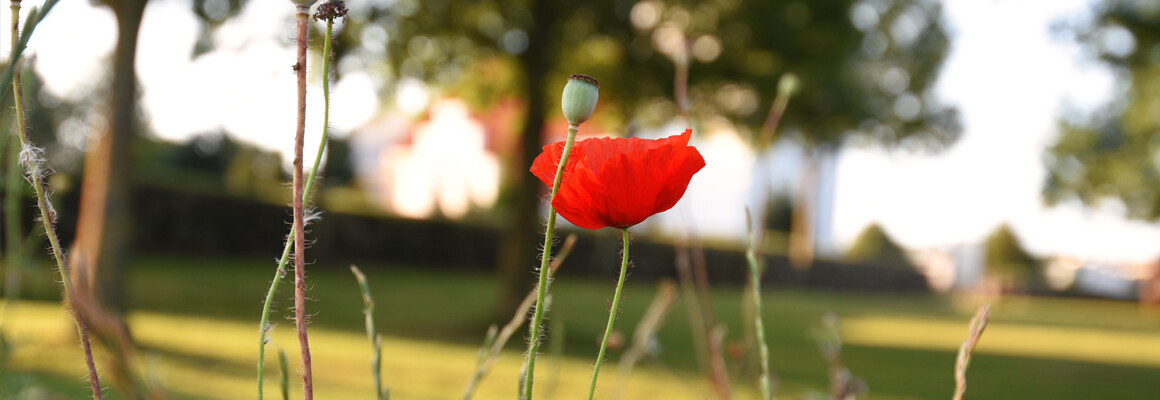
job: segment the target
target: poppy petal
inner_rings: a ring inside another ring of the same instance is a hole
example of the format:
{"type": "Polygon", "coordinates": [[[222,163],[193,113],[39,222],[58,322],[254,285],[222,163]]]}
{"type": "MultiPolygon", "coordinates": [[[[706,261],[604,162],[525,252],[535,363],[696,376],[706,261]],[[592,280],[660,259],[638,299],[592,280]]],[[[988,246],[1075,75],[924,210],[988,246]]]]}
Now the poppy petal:
{"type": "MultiPolygon", "coordinates": [[[[672,208],[684,194],[693,175],[706,165],[697,149],[688,145],[692,130],[687,130],[680,134],[661,139],[617,138],[586,139],[575,143],[557,194],[551,202],[560,215],[577,226],[588,229],[598,229],[606,226],[625,228],[641,222],[652,215],[672,208]]],[[[533,163],[531,172],[547,185],[551,185],[563,151],[564,142],[546,145],[533,163]]]]}
{"type": "Polygon", "coordinates": [[[607,205],[606,223],[610,226],[622,228],[637,224],[654,214],[668,210],[682,197],[693,175],[704,166],[704,160],[694,148],[669,145],[642,152],[627,153],[619,155],[605,164],[599,175],[599,181],[603,183],[607,205]]]}
{"type": "Polygon", "coordinates": [[[557,142],[543,146],[543,152],[534,160],[530,171],[546,185],[550,187],[553,183],[563,151],[565,142],[557,142]]]}

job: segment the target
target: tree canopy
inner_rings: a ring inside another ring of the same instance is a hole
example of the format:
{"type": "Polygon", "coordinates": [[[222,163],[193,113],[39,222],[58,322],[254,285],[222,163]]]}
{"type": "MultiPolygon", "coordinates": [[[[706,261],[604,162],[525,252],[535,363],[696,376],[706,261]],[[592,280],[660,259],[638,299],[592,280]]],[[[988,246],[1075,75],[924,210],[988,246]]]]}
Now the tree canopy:
{"type": "MultiPolygon", "coordinates": [[[[459,4],[449,0],[402,0],[390,2],[349,2],[350,12],[335,44],[338,75],[358,67],[382,78],[381,94],[389,94],[403,78],[423,80],[440,92],[466,98],[480,110],[507,96],[526,98],[529,91],[539,91],[545,101],[528,103],[539,113],[554,114],[565,76],[580,71],[601,79],[601,111],[595,116],[611,129],[628,129],[637,125],[659,125],[680,114],[674,80],[680,66],[687,65],[690,114],[698,120],[730,123],[743,133],[756,133],[775,97],[778,78],[790,71],[800,77],[801,87],[782,125],[810,145],[837,145],[853,134],[886,144],[944,144],[956,138],[959,128],[956,112],[941,105],[930,93],[949,47],[940,4],[929,0],[830,0],[777,2],[653,0],[640,1],[600,0],[576,4],[554,0],[482,0],[459,4]],[[528,69],[541,69],[547,84],[533,88],[519,75],[537,73],[528,69]]],[[[212,46],[212,29],[244,5],[244,0],[213,2],[197,0],[191,5],[206,27],[195,54],[212,46]]]]}
{"type": "Polygon", "coordinates": [[[988,274],[1005,280],[1012,284],[1023,285],[1031,284],[1039,280],[1039,260],[1026,251],[1009,225],[1003,224],[987,237],[985,244],[985,267],[988,274]]]}
{"type": "Polygon", "coordinates": [[[1093,20],[1067,26],[1065,32],[1085,47],[1085,52],[1113,71],[1119,87],[1116,98],[1092,115],[1077,117],[1073,115],[1062,116],[1060,140],[1047,151],[1046,164],[1049,171],[1044,191],[1045,199],[1051,204],[1070,199],[1078,199],[1090,206],[1106,199],[1117,199],[1125,205],[1130,217],[1155,221],[1160,218],[1160,111],[1160,35],[1160,3],[1146,1],[1106,0],[1098,5],[1093,20]]]}
{"type": "Polygon", "coordinates": [[[868,226],[858,235],[853,244],[846,254],[846,258],[852,261],[875,263],[893,266],[902,266],[911,264],[904,250],[879,224],[875,223],[868,226]]]}

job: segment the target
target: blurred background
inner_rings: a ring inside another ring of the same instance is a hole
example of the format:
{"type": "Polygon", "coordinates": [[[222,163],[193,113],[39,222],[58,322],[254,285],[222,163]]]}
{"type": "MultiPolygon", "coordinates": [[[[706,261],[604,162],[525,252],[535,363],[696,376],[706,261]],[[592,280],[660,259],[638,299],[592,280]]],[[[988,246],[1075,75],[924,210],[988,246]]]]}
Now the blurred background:
{"type": "MultiPolygon", "coordinates": [[[[838,398],[847,388],[863,399],[945,399],[954,389],[954,356],[975,306],[991,301],[994,315],[972,365],[970,394],[980,398],[1153,399],[1160,391],[1160,149],[1160,0],[820,0],[601,0],[578,3],[550,0],[351,0],[347,17],[336,25],[331,89],[330,140],[316,200],[323,219],[310,227],[317,386],[325,398],[371,398],[359,293],[346,265],[359,263],[372,281],[384,343],[384,378],[397,399],[442,399],[461,395],[488,325],[506,322],[532,285],[542,234],[546,188],[527,171],[542,145],[565,138],[558,97],[569,74],[586,73],[600,80],[600,105],[579,136],[664,137],[689,129],[707,163],[676,207],[634,227],[633,267],[611,365],[638,343],[644,351],[634,374],[601,376],[609,398],[757,398],[750,309],[744,308],[746,209],[753,214],[765,268],[766,327],[778,391],[785,398],[838,398]],[[640,324],[655,297],[669,311],[659,331],[640,324]]],[[[46,150],[65,247],[77,236],[87,151],[105,135],[127,136],[129,147],[111,161],[124,184],[123,212],[108,223],[126,227],[103,257],[98,281],[103,306],[123,313],[141,351],[140,369],[175,398],[223,399],[252,397],[257,317],[287,229],[295,105],[293,7],[284,0],[128,0],[145,6],[140,19],[114,17],[120,3],[66,2],[56,7],[32,37],[24,79],[30,136],[46,150]],[[132,130],[116,133],[110,83],[121,73],[112,61],[126,30],[138,29],[132,130]]],[[[2,332],[6,335],[0,398],[76,398],[83,395],[80,356],[64,315],[29,188],[5,189],[2,332]]],[[[619,245],[615,231],[581,231],[564,222],[562,231],[579,235],[555,290],[543,397],[568,397],[585,385],[613,289],[619,245]]],[[[322,133],[322,23],[311,23],[306,154],[314,154],[322,133]]],[[[519,334],[476,398],[512,398],[523,335],[519,334]]],[[[289,324],[281,324],[273,344],[293,348],[289,324]]],[[[13,155],[3,154],[5,177],[20,182],[13,155]]],[[[286,314],[292,292],[278,294],[278,319],[286,314]]]]}

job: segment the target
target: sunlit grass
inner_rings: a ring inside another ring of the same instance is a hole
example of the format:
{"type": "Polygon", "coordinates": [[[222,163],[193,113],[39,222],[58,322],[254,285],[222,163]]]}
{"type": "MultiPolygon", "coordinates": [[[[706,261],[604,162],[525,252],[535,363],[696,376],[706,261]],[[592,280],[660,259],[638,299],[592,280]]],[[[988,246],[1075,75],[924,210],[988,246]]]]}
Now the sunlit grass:
{"type": "MultiPolygon", "coordinates": [[[[1079,299],[1007,298],[994,303],[992,321],[982,339],[968,375],[968,398],[993,399],[1153,399],[1160,390],[1160,314],[1133,303],[1079,299]]],[[[772,368],[779,381],[779,398],[798,398],[827,389],[826,367],[811,336],[825,313],[833,311],[840,317],[846,343],[845,362],[852,372],[868,380],[872,399],[946,399],[952,394],[955,348],[966,336],[972,305],[960,306],[949,297],[928,295],[890,295],[773,289],[763,295],[772,368]]],[[[257,318],[272,264],[265,260],[141,257],[131,280],[133,310],[129,320],[135,339],[143,346],[140,363],[177,398],[228,399],[255,398],[257,318]]],[[[383,334],[383,376],[395,400],[458,398],[471,375],[487,324],[502,321],[491,314],[496,282],[486,273],[385,266],[363,264],[378,306],[376,322],[383,334]]],[[[362,302],[357,284],[344,263],[316,263],[310,276],[313,317],[311,332],[317,394],[324,399],[358,399],[374,397],[369,365],[372,350],[363,330],[362,302]]],[[[9,311],[4,328],[19,346],[13,360],[17,372],[0,378],[6,385],[0,393],[11,393],[15,386],[56,393],[58,397],[33,395],[27,399],[84,398],[83,365],[66,317],[52,299],[56,292],[50,278],[31,278],[25,292],[38,301],[23,301],[9,311]]],[[[612,292],[612,275],[597,281],[562,275],[556,283],[551,319],[565,328],[567,339],[563,357],[543,356],[537,388],[563,399],[585,391],[612,292]]],[[[709,389],[697,373],[686,313],[679,305],[659,334],[660,358],[648,360],[633,374],[626,399],[702,399],[709,389]]],[[[476,399],[514,399],[523,338],[513,340],[496,368],[479,389],[476,399]]],[[[713,290],[715,317],[729,330],[728,341],[737,344],[744,334],[740,288],[718,287],[713,290]]],[[[628,337],[653,296],[653,284],[630,276],[618,325],[628,337]]],[[[293,363],[297,357],[293,324],[284,319],[291,291],[282,288],[272,344],[286,349],[293,363]]],[[[756,398],[753,375],[736,376],[737,399],[756,398]]],[[[602,377],[599,391],[611,390],[617,376],[602,377]]],[[[267,369],[268,383],[277,379],[276,367],[267,369]]],[[[276,397],[276,385],[267,385],[267,395],[276,397]]],[[[268,365],[276,365],[275,352],[268,352],[268,365]]],[[[297,392],[302,383],[293,380],[291,388],[297,392]]]]}
{"type": "MultiPolygon", "coordinates": [[[[164,315],[140,311],[129,318],[135,338],[143,349],[141,361],[168,391],[180,398],[203,399],[238,399],[252,396],[256,347],[250,344],[255,336],[253,324],[198,317],[164,315]]],[[[402,338],[384,338],[384,372],[395,399],[446,399],[459,396],[473,370],[477,349],[466,345],[402,338]]],[[[9,334],[17,346],[12,361],[16,369],[57,377],[83,376],[84,370],[66,318],[58,304],[43,302],[22,302],[13,310],[9,334]]],[[[319,398],[348,399],[373,397],[373,389],[368,366],[370,352],[364,334],[324,328],[312,329],[316,387],[319,398]]],[[[635,375],[627,398],[680,398],[701,389],[688,372],[663,371],[646,369],[635,375]]],[[[556,386],[557,393],[579,393],[586,390],[590,363],[573,358],[561,359],[544,357],[545,386],[556,386]]],[[[476,399],[510,399],[514,393],[521,358],[518,352],[503,355],[493,374],[479,388],[476,399]]],[[[274,336],[274,344],[294,344],[293,330],[281,329],[274,336]]],[[[292,396],[301,388],[292,384],[292,396]]],[[[272,354],[268,365],[277,365],[272,354]]],[[[299,367],[292,361],[291,369],[299,367]]]]}
{"type": "MultiPolygon", "coordinates": [[[[981,344],[976,348],[975,353],[1127,365],[1154,368],[1160,367],[1160,334],[1153,332],[1119,331],[1115,330],[1073,327],[1049,327],[1020,323],[1000,322],[988,326],[981,344]]],[[[874,316],[849,318],[843,321],[844,339],[849,344],[876,347],[891,347],[926,350],[954,351],[965,336],[965,329],[960,319],[943,319],[874,316]]]]}

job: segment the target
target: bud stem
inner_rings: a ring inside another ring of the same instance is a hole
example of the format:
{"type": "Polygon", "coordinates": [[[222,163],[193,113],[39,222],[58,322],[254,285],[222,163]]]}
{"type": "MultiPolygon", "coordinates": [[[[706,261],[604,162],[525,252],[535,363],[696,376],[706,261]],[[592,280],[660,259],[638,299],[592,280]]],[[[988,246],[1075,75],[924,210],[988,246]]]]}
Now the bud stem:
{"type": "Polygon", "coordinates": [[[555,175],[549,202],[549,214],[541,259],[541,265],[538,271],[539,279],[536,289],[537,295],[531,323],[529,329],[530,340],[526,360],[522,400],[531,400],[536,357],[543,338],[542,326],[545,310],[544,304],[551,280],[550,279],[551,272],[549,268],[554,236],[554,230],[557,213],[551,203],[558,191],[561,183],[564,169],[570,155],[578,128],[576,124],[570,124],[562,156],[555,175]]]}

